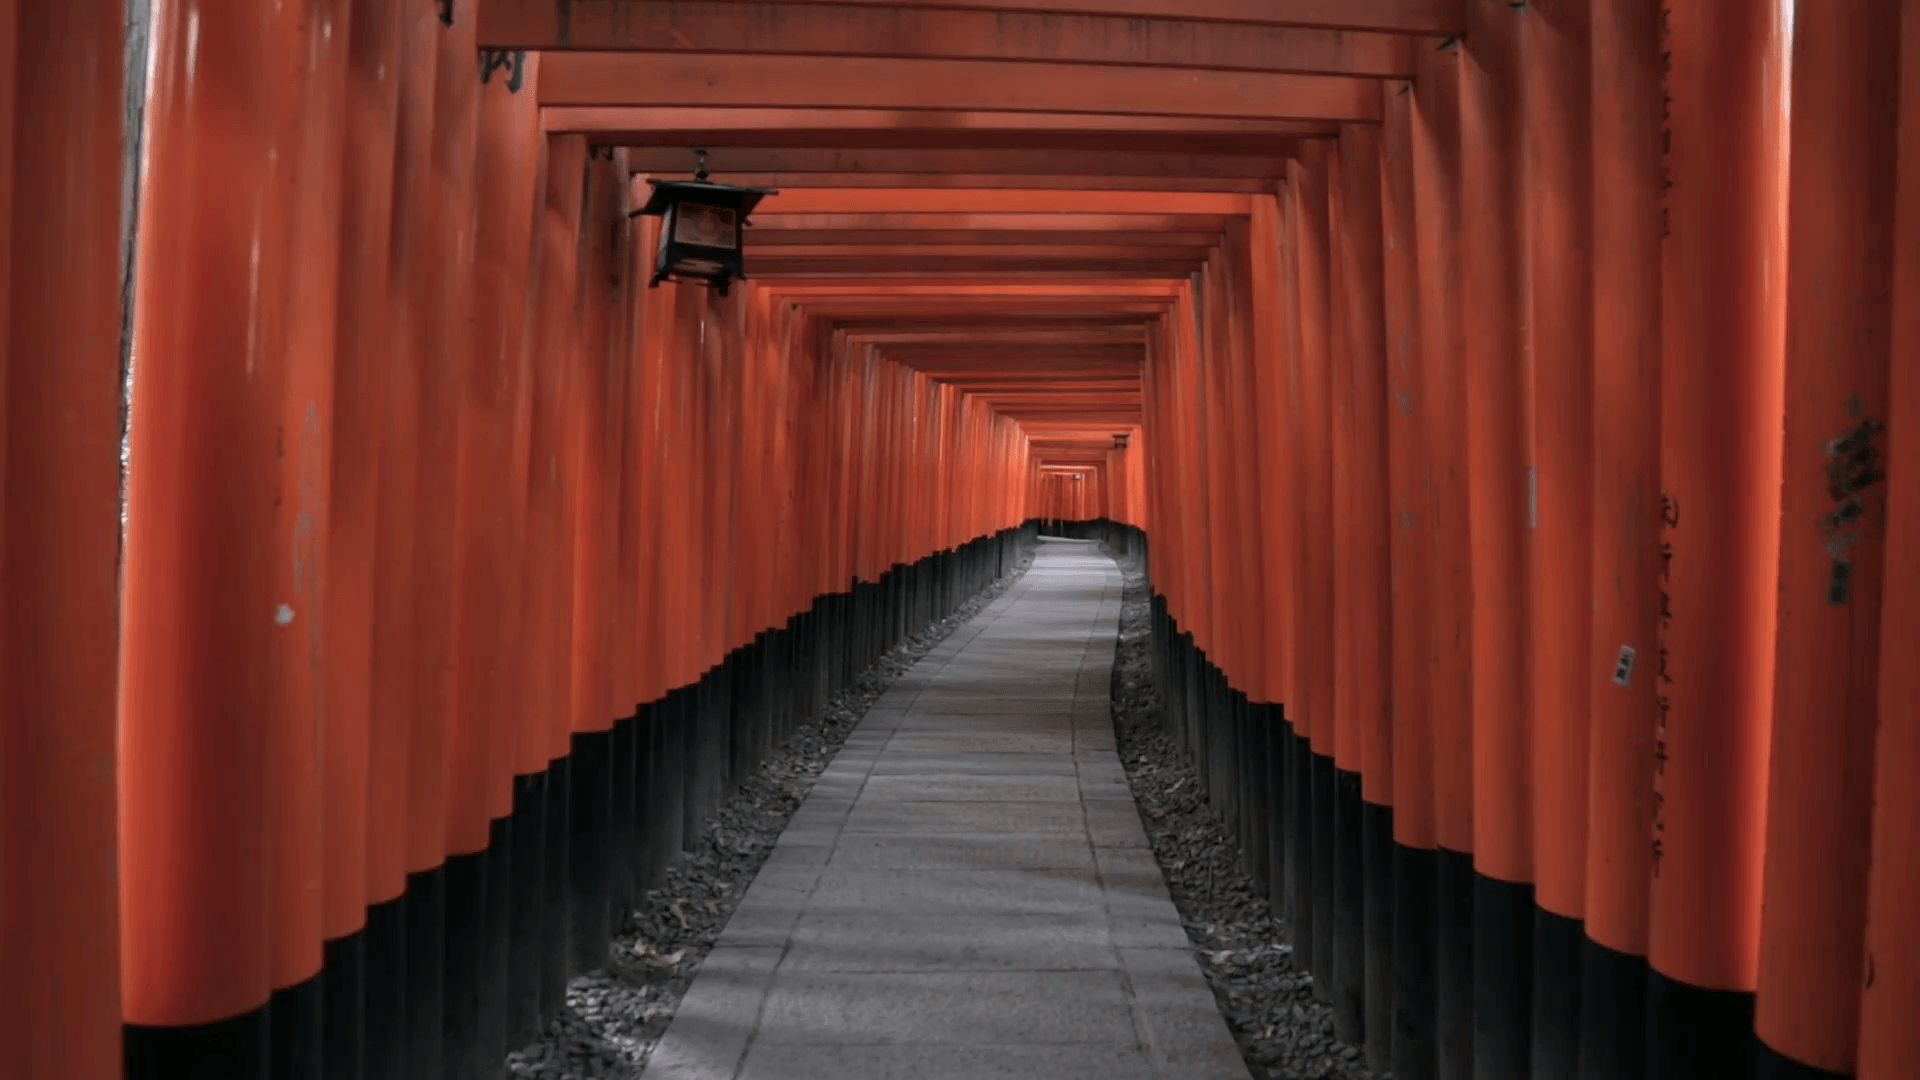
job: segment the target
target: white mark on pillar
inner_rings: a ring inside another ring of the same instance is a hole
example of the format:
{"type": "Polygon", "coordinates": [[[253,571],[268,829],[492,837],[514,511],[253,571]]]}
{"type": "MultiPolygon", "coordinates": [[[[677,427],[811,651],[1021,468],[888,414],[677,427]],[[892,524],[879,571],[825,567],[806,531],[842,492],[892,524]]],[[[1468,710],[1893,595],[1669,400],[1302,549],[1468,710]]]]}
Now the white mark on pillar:
{"type": "Polygon", "coordinates": [[[283,603],[276,609],[275,620],[276,625],[283,627],[292,624],[295,618],[295,613],[292,607],[283,603]]]}

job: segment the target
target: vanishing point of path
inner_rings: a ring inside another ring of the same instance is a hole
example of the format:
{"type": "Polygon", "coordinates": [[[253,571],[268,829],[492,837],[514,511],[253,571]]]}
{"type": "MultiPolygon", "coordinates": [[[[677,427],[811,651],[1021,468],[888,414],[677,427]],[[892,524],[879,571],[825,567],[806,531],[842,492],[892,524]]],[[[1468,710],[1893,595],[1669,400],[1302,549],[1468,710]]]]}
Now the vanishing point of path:
{"type": "Polygon", "coordinates": [[[707,958],[644,1073],[645,1080],[966,1080],[990,1077],[1041,1080],[1246,1080],[1249,1074],[1210,993],[1147,842],[1115,747],[1108,699],[1123,578],[1092,543],[1045,541],[1026,577],[935,649],[876,702],[794,817],[707,958]]]}

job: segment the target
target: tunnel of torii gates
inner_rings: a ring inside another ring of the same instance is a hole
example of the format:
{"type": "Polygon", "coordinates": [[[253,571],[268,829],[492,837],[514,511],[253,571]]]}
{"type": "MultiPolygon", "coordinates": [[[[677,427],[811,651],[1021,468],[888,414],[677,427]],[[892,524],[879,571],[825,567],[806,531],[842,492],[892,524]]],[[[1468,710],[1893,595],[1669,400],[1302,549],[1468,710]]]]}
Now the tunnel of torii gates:
{"type": "Polygon", "coordinates": [[[1916,1076],[1920,1062],[1920,473],[1894,460],[1920,420],[1920,62],[1920,2],[1753,0],[959,0],[934,4],[519,0],[0,0],[0,492],[0,1039],[9,1078],[494,1076],[607,944],[610,913],[653,882],[734,784],[872,659],[1012,567],[1043,521],[1150,558],[1156,666],[1167,718],[1348,1039],[1398,1078],[1916,1076]],[[655,178],[685,177],[702,148],[718,181],[774,187],[745,234],[747,279],[730,290],[648,282],[660,219],[630,216],[655,178]]]}

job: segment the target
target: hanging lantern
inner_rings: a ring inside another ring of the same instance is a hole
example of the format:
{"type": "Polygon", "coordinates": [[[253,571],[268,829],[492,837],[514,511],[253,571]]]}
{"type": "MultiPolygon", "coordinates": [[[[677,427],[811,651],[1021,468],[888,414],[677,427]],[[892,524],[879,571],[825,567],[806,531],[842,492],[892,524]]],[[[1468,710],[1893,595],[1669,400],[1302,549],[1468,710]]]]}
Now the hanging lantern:
{"type": "Polygon", "coordinates": [[[649,284],[652,288],[667,280],[701,282],[724,296],[733,280],[745,278],[743,255],[743,232],[748,216],[764,197],[778,191],[713,183],[708,180],[705,151],[700,151],[698,168],[693,181],[665,181],[648,178],[655,190],[646,205],[628,216],[663,216],[654,275],[649,284]]]}

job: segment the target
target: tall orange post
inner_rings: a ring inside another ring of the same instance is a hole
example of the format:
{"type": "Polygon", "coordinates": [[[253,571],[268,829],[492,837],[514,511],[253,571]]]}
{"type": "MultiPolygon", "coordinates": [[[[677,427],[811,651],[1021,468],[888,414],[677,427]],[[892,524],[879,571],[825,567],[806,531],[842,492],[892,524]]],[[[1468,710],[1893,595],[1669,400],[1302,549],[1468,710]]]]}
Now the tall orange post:
{"type": "Polygon", "coordinates": [[[1592,628],[1585,669],[1589,705],[1587,842],[1584,880],[1585,940],[1580,966],[1580,1076],[1637,1078],[1643,1069],[1650,805],[1647,762],[1652,761],[1660,619],[1661,228],[1659,0],[1591,0],[1591,45],[1593,360],[1592,628]]]}
{"type": "Polygon", "coordinates": [[[1325,554],[1331,552],[1334,497],[1332,478],[1332,380],[1328,340],[1330,310],[1327,146],[1315,140],[1289,166],[1289,210],[1299,331],[1297,417],[1300,469],[1298,517],[1303,534],[1296,551],[1303,597],[1295,639],[1304,650],[1300,665],[1309,675],[1304,701],[1308,746],[1301,747],[1294,777],[1296,790],[1308,798],[1306,807],[1295,806],[1304,831],[1303,893],[1296,892],[1296,944],[1306,955],[1318,989],[1331,985],[1333,950],[1333,825],[1334,791],[1333,575],[1325,554]]]}
{"type": "Polygon", "coordinates": [[[0,1028],[10,1040],[9,1067],[25,1076],[117,1080],[122,1076],[120,917],[116,892],[115,691],[120,416],[120,221],[124,92],[120,0],[68,4],[0,4],[0,202],[0,393],[0,502],[10,509],[0,535],[0,962],[12,975],[0,1028]]]}
{"type": "MultiPolygon", "coordinates": [[[[429,438],[422,460],[423,507],[440,526],[417,535],[421,583],[426,591],[421,645],[429,650],[423,673],[422,706],[443,716],[444,860],[437,870],[444,899],[441,1054],[448,1075],[472,1074],[494,1057],[484,1051],[500,1022],[482,1010],[498,950],[489,895],[498,876],[493,863],[493,764],[504,694],[485,652],[473,651],[466,620],[478,620],[483,634],[495,632],[501,613],[489,596],[469,591],[471,566],[503,543],[505,529],[495,504],[476,503],[470,483],[474,456],[500,460],[499,405],[477,408],[471,387],[481,366],[476,333],[476,179],[480,89],[474,13],[456,9],[451,25],[442,25],[436,39],[432,167],[436,217],[432,221],[436,260],[428,298],[437,355],[428,360],[422,425],[429,438]],[[493,676],[485,702],[462,695],[471,682],[493,676]]],[[[498,402],[505,390],[489,387],[489,403],[498,402]]],[[[504,373],[489,368],[498,388],[504,373]]]]}
{"type": "Polygon", "coordinates": [[[325,989],[321,980],[325,932],[324,871],[325,751],[328,725],[325,617],[334,391],[343,175],[338,164],[343,136],[351,6],[348,0],[315,0],[300,17],[282,20],[300,64],[285,90],[297,104],[282,113],[283,139],[294,163],[273,210],[290,228],[285,301],[285,395],[279,419],[278,529],[275,550],[271,787],[275,794],[275,837],[269,853],[274,924],[273,1067],[277,1076],[319,1077],[323,1062],[325,989]]]}
{"type": "Polygon", "coordinates": [[[585,196],[579,220],[578,264],[573,295],[579,322],[576,350],[563,361],[571,365],[567,459],[562,467],[571,470],[574,498],[572,505],[573,562],[572,567],[571,743],[569,757],[572,904],[570,908],[573,970],[589,970],[601,965],[609,934],[607,833],[610,826],[612,713],[608,698],[610,559],[607,525],[613,520],[609,497],[618,493],[617,476],[610,468],[608,417],[608,307],[604,290],[607,224],[626,195],[624,179],[615,176],[611,160],[597,151],[587,163],[585,196]]]}
{"type": "Polygon", "coordinates": [[[1393,711],[1392,561],[1392,495],[1389,464],[1388,349],[1385,337],[1384,256],[1380,130],[1377,125],[1343,125],[1339,139],[1336,309],[1341,319],[1344,357],[1338,374],[1344,386],[1345,423],[1336,438],[1336,564],[1340,569],[1336,614],[1339,625],[1335,674],[1340,724],[1351,725],[1357,747],[1356,774],[1345,780],[1336,814],[1337,890],[1350,877],[1355,885],[1350,905],[1335,901],[1358,925],[1351,944],[1352,980],[1342,980],[1340,958],[1347,952],[1336,942],[1336,992],[1350,983],[1361,992],[1364,1043],[1370,1067],[1385,1071],[1391,1056],[1393,711]]]}
{"type": "MultiPolygon", "coordinates": [[[[1920,561],[1896,556],[1885,561],[1879,680],[1879,730],[1874,752],[1875,770],[1856,1069],[1859,1080],[1892,1080],[1909,1072],[1920,1049],[1920,1027],[1912,1019],[1920,1010],[1920,839],[1920,786],[1911,781],[1920,768],[1920,668],[1912,659],[1920,650],[1920,561]]],[[[1913,439],[1920,430],[1920,366],[1914,359],[1920,346],[1920,62],[1920,6],[1902,5],[1899,32],[1901,56],[1896,200],[1891,254],[1893,301],[1886,423],[1889,441],[1913,439]]],[[[1885,552],[1910,553],[1920,541],[1920,472],[1889,468],[1887,478],[1885,552]]]]}
{"type": "Polygon", "coordinates": [[[1429,650],[1434,832],[1434,922],[1409,925],[1407,933],[1416,940],[1430,928],[1435,934],[1434,1075],[1441,1080],[1465,1080],[1472,1075],[1474,811],[1472,577],[1464,359],[1459,104],[1463,51],[1456,45],[1425,54],[1414,89],[1413,153],[1423,380],[1432,402],[1427,419],[1425,454],[1434,468],[1425,508],[1431,522],[1432,579],[1429,650]]]}
{"type": "Polygon", "coordinates": [[[323,583],[325,720],[324,728],[323,921],[324,937],[324,1069],[353,1077],[366,1068],[370,1033],[392,1041],[404,950],[397,901],[401,875],[389,876],[390,890],[376,890],[371,821],[391,821],[406,787],[395,782],[406,763],[373,752],[374,740],[395,738],[372,727],[372,643],[380,455],[388,363],[392,356],[390,278],[399,6],[394,0],[354,0],[349,20],[343,143],[356,151],[340,155],[340,250],[334,336],[334,422],[326,506],[326,576],[323,583]]]}
{"type": "Polygon", "coordinates": [[[355,0],[350,18],[344,142],[356,151],[342,156],[334,408],[335,437],[331,446],[331,488],[344,496],[329,499],[327,578],[324,598],[327,723],[324,730],[327,803],[323,828],[326,954],[325,1067],[332,1072],[388,1077],[403,1015],[404,931],[400,899],[404,886],[404,829],[371,824],[404,821],[405,778],[404,729],[399,723],[376,724],[373,676],[381,470],[386,383],[395,348],[391,278],[391,238],[401,5],[395,0],[355,0]]]}
{"type": "Polygon", "coordinates": [[[1433,516],[1429,505],[1438,470],[1429,448],[1433,389],[1427,385],[1420,279],[1422,271],[1416,203],[1415,111],[1412,82],[1389,81],[1382,84],[1381,185],[1385,343],[1388,519],[1391,615],[1391,829],[1384,866],[1368,865],[1369,880],[1379,876],[1392,904],[1384,934],[1390,939],[1391,968],[1379,977],[1389,995],[1387,1069],[1406,1080],[1432,1080],[1437,1067],[1435,1040],[1435,964],[1436,958],[1434,748],[1431,705],[1432,668],[1433,516]]]}
{"type": "MultiPolygon", "coordinates": [[[[23,902],[15,898],[14,879],[25,875],[14,867],[7,854],[20,850],[5,828],[0,826],[0,928],[19,925],[9,916],[23,902]]],[[[10,80],[0,78],[0,157],[14,162],[16,85],[10,80]]],[[[10,70],[18,54],[18,14],[14,0],[0,0],[0,62],[10,70]]],[[[25,935],[0,929],[0,961],[15,970],[27,970],[31,939],[25,935]]],[[[14,180],[11,169],[0,168],[0,251],[11,251],[11,196],[14,180]]],[[[31,1020],[25,1010],[0,1010],[0,1037],[22,1046],[31,1030],[31,1020]]],[[[8,768],[9,759],[16,756],[8,727],[0,727],[0,791],[17,789],[17,783],[8,768]]],[[[0,303],[0,393],[4,393],[8,371],[10,306],[0,303]]],[[[4,474],[9,423],[0,413],[0,498],[7,495],[4,474]]],[[[0,260],[0,295],[10,295],[11,257],[0,260]]],[[[12,716],[10,676],[0,673],[0,700],[8,703],[7,715],[12,716]]],[[[0,650],[10,647],[9,614],[6,623],[0,623],[0,650]]],[[[0,568],[4,568],[7,548],[0,538],[0,568]]],[[[8,582],[4,569],[0,569],[0,589],[8,582]]],[[[21,820],[20,815],[9,813],[6,820],[21,820]]]]}
{"type": "Polygon", "coordinates": [[[1529,515],[1531,682],[1532,859],[1536,885],[1532,953],[1531,1075],[1539,1080],[1572,1080],[1578,1070],[1581,948],[1588,813],[1588,670],[1592,624],[1593,359],[1594,307],[1591,266],[1592,214],[1589,96],[1589,0],[1542,0],[1529,4],[1520,23],[1522,186],[1526,268],[1525,353],[1531,357],[1533,425],[1529,515]]]}
{"type": "Polygon", "coordinates": [[[583,135],[549,136],[543,200],[537,206],[539,294],[531,361],[534,378],[530,437],[527,572],[523,619],[538,628],[541,646],[538,665],[528,676],[535,684],[524,700],[530,722],[541,726],[547,766],[542,848],[544,897],[538,967],[540,1016],[550,1019],[563,1004],[569,965],[570,848],[573,626],[574,490],[568,445],[575,418],[570,410],[575,377],[575,284],[579,267],[580,217],[585,182],[587,147],[583,135]]]}
{"type": "Polygon", "coordinates": [[[1469,0],[1468,41],[1461,86],[1463,304],[1470,491],[1473,615],[1475,936],[1474,1059],[1476,1077],[1525,1076],[1530,1058],[1533,881],[1532,656],[1531,529],[1537,524],[1537,477],[1533,448],[1532,362],[1522,308],[1526,251],[1519,119],[1520,67],[1517,39],[1524,14],[1496,0],[1469,0]]]}
{"type": "Polygon", "coordinates": [[[376,544],[373,703],[376,800],[395,795],[392,818],[375,802],[374,833],[387,821],[404,840],[396,862],[381,861],[374,888],[401,896],[405,956],[402,993],[405,1021],[394,1047],[369,1043],[369,1071],[395,1069],[394,1076],[429,1075],[439,1070],[443,899],[435,870],[445,853],[444,717],[421,699],[423,670],[432,668],[422,638],[428,597],[416,552],[432,518],[422,509],[422,466],[430,442],[423,430],[422,401],[428,396],[427,355],[437,341],[430,286],[439,252],[433,245],[432,131],[436,39],[441,30],[435,11],[415,5],[401,14],[391,249],[392,349],[384,405],[376,544]],[[383,777],[382,758],[398,762],[403,772],[383,777]]]}
{"type": "Polygon", "coordinates": [[[1853,1073],[1856,1062],[1878,702],[1885,495],[1892,241],[1897,161],[1900,3],[1881,0],[1796,15],[1792,35],[1792,102],[1787,250],[1785,452],[1771,756],[1755,1028],[1759,1041],[1758,1074],[1764,1078],[1853,1073]]]}
{"type": "Polygon", "coordinates": [[[476,151],[475,208],[474,358],[462,391],[461,516],[466,517],[476,485],[497,489],[477,496],[481,532],[494,534],[485,544],[463,536],[456,649],[462,661],[456,701],[491,695],[486,804],[489,817],[486,924],[476,1056],[491,1061],[530,1038],[539,999],[530,975],[537,969],[538,914],[542,898],[543,756],[526,753],[535,718],[526,705],[531,637],[524,633],[524,596],[531,402],[528,344],[535,213],[542,145],[536,104],[538,56],[522,54],[507,58],[514,66],[489,72],[481,89],[481,119],[476,151]],[[498,621],[491,627],[466,615],[476,607],[498,621]]]}
{"type": "Polygon", "coordinates": [[[1785,278],[1786,29],[1773,5],[1717,0],[1667,10],[1667,129],[1662,381],[1663,641],[1649,673],[1658,683],[1654,777],[1647,1029],[1649,1080],[1702,1075],[1742,1076],[1749,1057],[1757,952],[1780,536],[1785,278]]]}
{"type": "Polygon", "coordinates": [[[256,256],[282,256],[268,235],[275,167],[261,148],[272,144],[276,96],[298,58],[287,53],[267,9],[245,0],[189,5],[164,0],[154,6],[133,350],[140,368],[133,407],[121,621],[119,871],[127,1076],[134,1078],[175,1076],[212,1068],[232,1077],[265,1077],[268,1071],[271,932],[267,864],[273,818],[269,812],[269,716],[278,427],[282,404],[282,354],[267,344],[266,304],[282,294],[252,285],[256,256]]]}
{"type": "MultiPolygon", "coordinates": [[[[1289,335],[1283,211],[1276,197],[1263,197],[1254,201],[1249,230],[1248,290],[1251,302],[1251,352],[1256,449],[1253,463],[1259,474],[1259,533],[1266,556],[1261,613],[1267,632],[1262,660],[1278,705],[1265,713],[1267,757],[1259,767],[1266,783],[1268,898],[1274,912],[1291,919],[1291,853],[1294,792],[1290,773],[1291,753],[1301,709],[1296,607],[1297,601],[1294,514],[1298,465],[1293,444],[1289,335]]],[[[1136,430],[1126,449],[1111,451],[1116,520],[1137,526],[1142,522],[1132,491],[1143,451],[1136,430]]]]}

